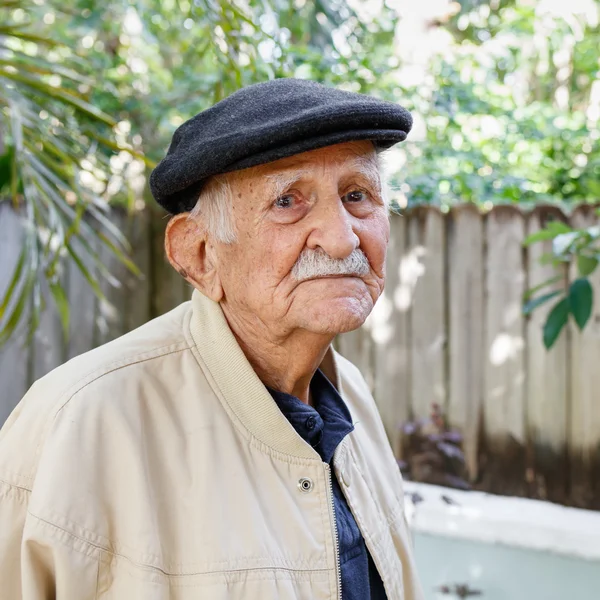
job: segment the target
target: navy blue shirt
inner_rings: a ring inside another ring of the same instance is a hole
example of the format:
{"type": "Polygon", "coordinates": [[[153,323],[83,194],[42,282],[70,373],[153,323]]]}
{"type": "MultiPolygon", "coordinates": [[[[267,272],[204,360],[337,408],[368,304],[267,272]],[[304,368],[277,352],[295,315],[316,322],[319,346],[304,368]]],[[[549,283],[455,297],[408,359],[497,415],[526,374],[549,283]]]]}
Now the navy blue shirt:
{"type": "Polygon", "coordinates": [[[317,370],[310,384],[310,388],[314,407],[306,404],[296,397],[288,394],[267,388],[282,412],[300,436],[318,452],[324,462],[331,466],[335,518],[338,534],[339,552],[342,586],[342,597],[346,600],[387,600],[381,578],[366,547],[363,537],[350,510],[333,470],[332,460],[335,449],[345,436],[354,429],[349,411],[338,392],[321,371],[317,370]]]}

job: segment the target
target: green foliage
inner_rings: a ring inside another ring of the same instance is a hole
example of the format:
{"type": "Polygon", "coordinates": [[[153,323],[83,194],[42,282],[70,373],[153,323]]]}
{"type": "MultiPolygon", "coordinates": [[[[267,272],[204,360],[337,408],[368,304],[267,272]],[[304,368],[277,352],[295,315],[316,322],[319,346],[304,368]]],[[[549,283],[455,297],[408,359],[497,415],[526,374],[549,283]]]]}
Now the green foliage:
{"type": "Polygon", "coordinates": [[[431,86],[409,92],[410,97],[419,98],[418,109],[427,125],[424,140],[408,143],[409,157],[404,179],[396,178],[396,183],[405,193],[409,204],[426,202],[446,205],[466,201],[484,205],[492,203],[577,202],[596,202],[600,196],[600,154],[597,99],[592,107],[592,85],[598,81],[598,48],[600,44],[600,27],[581,15],[561,16],[543,13],[536,3],[502,2],[497,10],[490,10],[490,4],[485,2],[460,12],[451,19],[447,29],[454,37],[454,43],[447,46],[443,55],[435,55],[429,68],[431,86]]]}
{"type": "Polygon", "coordinates": [[[543,341],[546,348],[550,348],[555,342],[568,320],[569,312],[569,302],[568,298],[564,298],[554,305],[543,328],[543,341]]]}
{"type": "Polygon", "coordinates": [[[559,295],[561,291],[554,291],[544,294],[526,303],[523,308],[523,313],[526,315],[530,315],[533,311],[533,310],[559,295]]]}
{"type": "MultiPolygon", "coordinates": [[[[589,281],[585,278],[580,278],[571,283],[567,295],[557,302],[552,309],[549,314],[543,328],[543,340],[546,348],[550,349],[556,341],[561,332],[566,325],[570,315],[574,318],[575,322],[580,329],[584,328],[592,312],[593,300],[593,290],[589,281]]],[[[553,292],[542,297],[540,304],[559,294],[561,292],[553,292]]]]}
{"type": "Polygon", "coordinates": [[[79,0],[74,3],[73,18],[65,26],[89,47],[84,54],[96,73],[102,73],[102,85],[94,87],[93,102],[127,126],[146,154],[157,161],[162,157],[174,130],[179,124],[243,86],[277,77],[303,77],[358,90],[376,92],[382,71],[382,65],[390,54],[394,35],[394,20],[386,8],[380,20],[366,29],[345,2],[330,0],[300,2],[296,0],[250,0],[246,2],[225,0],[144,0],[133,2],[79,0]]]}
{"type": "MultiPolygon", "coordinates": [[[[90,97],[94,82],[92,74],[72,51],[67,39],[59,39],[45,22],[41,2],[0,0],[0,155],[0,194],[24,215],[27,223],[23,247],[11,281],[0,303],[0,343],[4,342],[24,320],[24,315],[29,312],[29,336],[35,331],[43,305],[43,284],[44,280],[59,309],[64,328],[68,330],[68,313],[64,292],[59,284],[66,247],[76,239],[96,238],[112,248],[117,256],[125,261],[129,243],[122,235],[106,226],[106,203],[98,194],[104,166],[102,150],[104,137],[113,137],[114,119],[92,102],[90,97]],[[89,217],[84,224],[83,215],[89,217]]],[[[98,258],[87,244],[78,259],[82,263],[98,258]]],[[[135,154],[129,145],[113,142],[112,147],[135,154]]]]}
{"type": "Polygon", "coordinates": [[[560,295],[560,299],[554,306],[547,317],[543,333],[544,344],[548,349],[552,347],[571,315],[579,328],[583,330],[591,315],[594,301],[593,290],[588,278],[597,269],[600,262],[600,224],[578,230],[558,221],[551,221],[545,228],[529,236],[524,242],[526,246],[546,240],[552,240],[552,252],[544,259],[555,266],[574,263],[580,276],[571,283],[566,293],[561,290],[554,290],[532,299],[535,294],[543,288],[550,287],[561,280],[560,276],[552,278],[527,292],[524,298],[523,312],[527,315],[550,300],[560,295]]]}
{"type": "Polygon", "coordinates": [[[570,286],[568,296],[569,310],[579,328],[583,329],[591,314],[593,301],[593,290],[589,281],[585,278],[581,278],[574,281],[570,286]]]}

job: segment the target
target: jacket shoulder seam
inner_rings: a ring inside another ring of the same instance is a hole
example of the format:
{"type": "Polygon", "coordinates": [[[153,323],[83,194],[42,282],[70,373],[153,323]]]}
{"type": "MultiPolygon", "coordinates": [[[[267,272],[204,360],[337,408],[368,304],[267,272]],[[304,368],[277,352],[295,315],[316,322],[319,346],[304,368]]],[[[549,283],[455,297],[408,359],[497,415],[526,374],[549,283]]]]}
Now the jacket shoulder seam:
{"type": "Polygon", "coordinates": [[[94,558],[97,560],[99,559],[99,553],[110,551],[90,541],[80,537],[56,524],[46,520],[34,514],[28,510],[27,515],[39,523],[44,527],[58,531],[69,539],[82,545],[82,548],[77,548],[74,543],[65,544],[68,548],[83,555],[94,558]]]}
{"type": "MultiPolygon", "coordinates": [[[[28,510],[26,514],[42,526],[58,532],[72,543],[63,542],[69,549],[87,556],[91,556],[102,562],[102,555],[122,560],[135,567],[153,572],[171,578],[178,578],[188,576],[217,574],[235,571],[245,571],[256,570],[250,567],[239,569],[226,568],[222,569],[196,570],[192,572],[172,572],[165,568],[144,560],[136,560],[122,552],[122,548],[105,539],[106,545],[92,541],[65,528],[52,521],[37,515],[28,510]],[[77,544],[81,544],[81,548],[76,548],[77,544]]],[[[291,571],[328,571],[328,568],[311,568],[307,566],[299,569],[280,565],[275,568],[291,571]]],[[[158,558],[152,555],[148,555],[149,558],[158,558]]],[[[229,565],[229,560],[224,562],[229,565]]]]}
{"type": "Polygon", "coordinates": [[[191,349],[189,340],[169,344],[141,353],[106,364],[90,372],[73,382],[64,390],[58,394],[55,407],[45,419],[45,425],[33,452],[30,474],[4,471],[4,475],[13,476],[20,482],[8,484],[32,491],[34,479],[42,448],[47,438],[48,432],[60,412],[73,398],[87,387],[104,376],[123,368],[191,349]]]}
{"type": "Polygon", "coordinates": [[[34,461],[36,465],[41,448],[46,439],[49,429],[59,414],[74,397],[81,393],[84,389],[105,376],[124,368],[180,352],[191,349],[187,342],[178,342],[180,343],[166,345],[152,350],[150,357],[148,352],[136,355],[108,364],[73,383],[69,388],[59,395],[59,406],[54,411],[51,417],[47,419],[46,426],[38,444],[34,456],[34,461]]]}
{"type": "Polygon", "coordinates": [[[101,379],[105,376],[124,368],[135,365],[180,352],[191,349],[191,346],[185,341],[158,347],[151,351],[135,355],[106,365],[89,373],[75,382],[66,390],[59,395],[59,398],[64,400],[54,412],[53,418],[78,394],[91,384],[101,379]]]}

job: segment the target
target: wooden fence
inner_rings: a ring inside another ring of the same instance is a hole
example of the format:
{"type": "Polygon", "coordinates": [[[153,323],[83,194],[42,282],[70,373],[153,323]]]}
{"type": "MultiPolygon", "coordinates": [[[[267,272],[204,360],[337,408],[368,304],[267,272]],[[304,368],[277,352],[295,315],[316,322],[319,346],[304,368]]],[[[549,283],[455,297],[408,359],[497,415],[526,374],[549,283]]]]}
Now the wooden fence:
{"type": "MultiPolygon", "coordinates": [[[[542,326],[549,308],[543,308],[527,319],[520,310],[524,291],[556,274],[552,267],[538,263],[541,254],[550,250],[546,242],[523,249],[522,242],[526,235],[539,229],[548,218],[557,218],[579,227],[599,222],[591,206],[579,206],[568,216],[554,207],[539,207],[527,214],[512,206],[499,206],[484,214],[467,204],[444,214],[434,208],[417,208],[400,217],[392,216],[386,290],[363,329],[341,336],[337,343],[342,353],[358,365],[371,385],[396,455],[403,450],[400,425],[410,418],[427,416],[434,401],[444,409],[451,425],[464,433],[463,447],[470,475],[476,487],[498,493],[525,495],[581,506],[600,508],[600,271],[593,278],[596,300],[593,314],[583,333],[569,326],[549,353],[542,346],[542,326]]],[[[24,348],[21,340],[14,339],[0,351],[0,424],[33,380],[67,359],[119,335],[168,310],[190,296],[190,288],[165,261],[162,246],[165,218],[141,211],[134,219],[114,215],[132,242],[134,259],[146,275],[142,281],[130,276],[107,255],[108,266],[126,282],[121,290],[104,285],[112,307],[98,302],[73,265],[64,276],[72,312],[71,339],[64,340],[56,311],[46,311],[32,347],[24,348]]],[[[0,205],[0,295],[5,288],[18,254],[21,232],[18,220],[7,205],[0,205]]],[[[567,284],[567,269],[560,273],[567,284]]]]}

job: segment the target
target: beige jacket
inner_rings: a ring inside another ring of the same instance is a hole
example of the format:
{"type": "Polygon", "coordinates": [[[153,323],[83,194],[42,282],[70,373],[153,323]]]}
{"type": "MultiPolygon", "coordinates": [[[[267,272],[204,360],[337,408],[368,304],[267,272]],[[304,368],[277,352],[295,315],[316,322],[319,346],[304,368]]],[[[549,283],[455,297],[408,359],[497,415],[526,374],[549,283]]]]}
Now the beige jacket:
{"type": "MultiPolygon", "coordinates": [[[[340,598],[337,551],[330,469],[290,425],[254,372],[232,334],[218,305],[195,292],[192,301],[116,340],[72,360],[35,383],[0,431],[0,600],[326,600],[340,598]]],[[[357,368],[330,349],[321,367],[341,392],[356,426],[338,447],[334,457],[335,472],[384,583],[389,600],[421,600],[405,518],[401,478],[372,397],[357,368]]]]}

